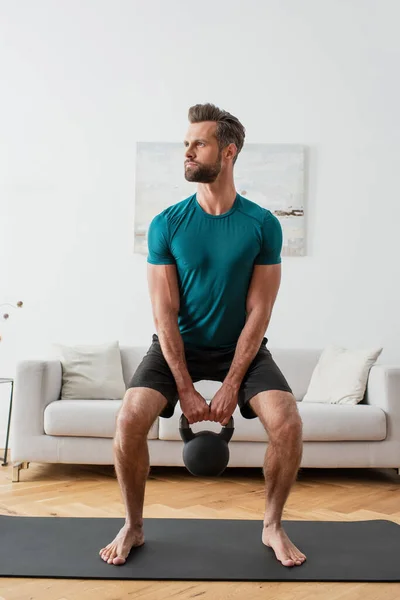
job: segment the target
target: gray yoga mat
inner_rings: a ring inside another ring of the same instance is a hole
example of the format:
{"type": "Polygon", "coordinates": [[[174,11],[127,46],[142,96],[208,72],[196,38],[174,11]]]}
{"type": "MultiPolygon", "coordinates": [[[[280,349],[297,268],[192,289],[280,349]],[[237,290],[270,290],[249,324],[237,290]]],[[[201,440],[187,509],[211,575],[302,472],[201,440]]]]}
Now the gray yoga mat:
{"type": "Polygon", "coordinates": [[[156,519],[144,519],[145,545],[132,550],[126,563],[121,566],[107,565],[99,556],[99,550],[111,541],[125,522],[121,518],[68,518],[0,516],[0,575],[10,577],[169,580],[316,581],[374,581],[387,582],[400,581],[400,526],[390,521],[378,520],[356,522],[306,521],[284,521],[283,525],[290,538],[307,555],[307,561],[300,566],[285,567],[276,559],[272,550],[263,545],[261,540],[262,520],[156,519]]]}

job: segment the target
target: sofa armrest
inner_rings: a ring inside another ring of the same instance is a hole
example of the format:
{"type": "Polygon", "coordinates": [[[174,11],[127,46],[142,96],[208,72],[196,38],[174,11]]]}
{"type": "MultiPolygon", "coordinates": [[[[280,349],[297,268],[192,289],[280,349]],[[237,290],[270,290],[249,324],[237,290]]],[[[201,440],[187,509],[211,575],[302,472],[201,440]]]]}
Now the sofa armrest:
{"type": "Polygon", "coordinates": [[[400,440],[400,367],[377,364],[370,369],[366,390],[365,401],[367,404],[376,406],[380,408],[386,413],[387,425],[387,435],[386,440],[400,440]]]}
{"type": "Polygon", "coordinates": [[[47,405],[53,401],[58,400],[60,396],[62,381],[62,371],[61,362],[57,360],[25,360],[18,363],[16,369],[12,416],[12,437],[19,436],[44,435],[44,411],[47,405]]]}

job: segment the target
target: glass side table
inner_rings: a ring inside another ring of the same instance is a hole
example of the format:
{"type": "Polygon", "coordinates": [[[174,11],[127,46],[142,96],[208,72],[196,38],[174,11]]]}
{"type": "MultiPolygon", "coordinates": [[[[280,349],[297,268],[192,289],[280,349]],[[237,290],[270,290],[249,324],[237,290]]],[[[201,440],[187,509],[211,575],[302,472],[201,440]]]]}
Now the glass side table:
{"type": "Polygon", "coordinates": [[[13,396],[14,380],[11,378],[0,378],[0,384],[5,383],[9,383],[11,384],[10,388],[9,411],[6,438],[4,453],[4,457],[0,458],[1,461],[3,459],[2,466],[7,466],[8,462],[7,461],[8,445],[11,419],[12,405],[13,396]]]}

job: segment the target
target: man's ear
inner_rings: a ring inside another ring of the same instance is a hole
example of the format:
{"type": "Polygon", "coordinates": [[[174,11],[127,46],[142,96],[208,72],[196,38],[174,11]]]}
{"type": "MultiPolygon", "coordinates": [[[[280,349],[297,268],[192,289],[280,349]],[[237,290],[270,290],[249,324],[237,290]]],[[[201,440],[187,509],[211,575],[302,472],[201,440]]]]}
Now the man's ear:
{"type": "Polygon", "coordinates": [[[232,143],[227,146],[226,157],[227,158],[233,159],[236,156],[237,152],[237,148],[235,144],[233,143],[232,143]]]}

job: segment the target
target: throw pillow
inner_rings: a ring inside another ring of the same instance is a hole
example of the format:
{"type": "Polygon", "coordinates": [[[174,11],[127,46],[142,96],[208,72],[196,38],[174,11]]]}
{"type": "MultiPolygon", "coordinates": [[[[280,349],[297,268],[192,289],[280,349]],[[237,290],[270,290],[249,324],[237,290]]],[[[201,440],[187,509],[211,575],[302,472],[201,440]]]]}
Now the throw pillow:
{"type": "Polygon", "coordinates": [[[53,344],[54,349],[62,365],[62,384],[61,399],[122,399],[127,388],[124,381],[119,343],[115,342],[98,345],[86,345],[68,346],[61,344],[53,344]]]}
{"type": "Polygon", "coordinates": [[[303,398],[303,402],[356,405],[363,399],[368,379],[369,371],[381,353],[383,348],[351,350],[334,345],[330,345],[323,351],[315,368],[306,394],[303,398]]]}

